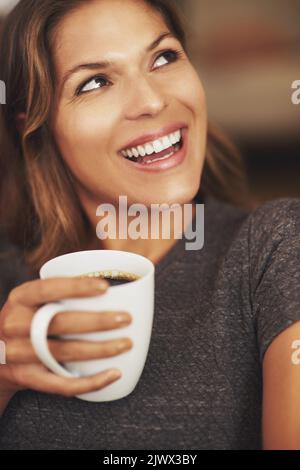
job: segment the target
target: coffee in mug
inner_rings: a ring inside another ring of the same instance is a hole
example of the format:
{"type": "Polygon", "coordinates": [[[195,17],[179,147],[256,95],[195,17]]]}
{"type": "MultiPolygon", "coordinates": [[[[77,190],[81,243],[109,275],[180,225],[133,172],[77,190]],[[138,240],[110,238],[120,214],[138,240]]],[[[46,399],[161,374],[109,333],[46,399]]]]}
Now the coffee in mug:
{"type": "Polygon", "coordinates": [[[141,277],[137,275],[130,272],[120,270],[112,269],[110,270],[102,270],[90,272],[77,277],[82,278],[93,278],[104,279],[108,281],[111,286],[115,286],[119,285],[138,280],[141,277]]]}

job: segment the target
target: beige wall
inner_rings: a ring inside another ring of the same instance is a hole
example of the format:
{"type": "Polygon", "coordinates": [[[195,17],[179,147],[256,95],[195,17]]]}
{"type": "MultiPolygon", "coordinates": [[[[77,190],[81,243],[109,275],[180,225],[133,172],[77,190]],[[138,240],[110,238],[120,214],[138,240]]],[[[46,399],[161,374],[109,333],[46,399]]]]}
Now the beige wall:
{"type": "Polygon", "coordinates": [[[210,116],[225,126],[228,130],[245,138],[283,136],[299,134],[300,106],[296,106],[291,103],[291,83],[300,78],[300,0],[295,0],[182,0],[182,4],[194,37],[190,44],[197,69],[206,89],[210,116]]]}

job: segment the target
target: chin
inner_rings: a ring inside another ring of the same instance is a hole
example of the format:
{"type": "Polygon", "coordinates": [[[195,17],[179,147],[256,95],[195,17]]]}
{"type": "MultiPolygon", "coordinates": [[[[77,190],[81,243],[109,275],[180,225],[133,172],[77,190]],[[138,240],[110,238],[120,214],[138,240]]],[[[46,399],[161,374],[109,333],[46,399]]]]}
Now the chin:
{"type": "Polygon", "coordinates": [[[157,193],[150,198],[146,197],[141,197],[140,203],[144,204],[149,207],[152,204],[166,204],[170,205],[175,204],[186,204],[191,202],[197,194],[199,189],[199,184],[193,188],[193,191],[190,187],[188,191],[177,191],[159,194],[157,193]]]}

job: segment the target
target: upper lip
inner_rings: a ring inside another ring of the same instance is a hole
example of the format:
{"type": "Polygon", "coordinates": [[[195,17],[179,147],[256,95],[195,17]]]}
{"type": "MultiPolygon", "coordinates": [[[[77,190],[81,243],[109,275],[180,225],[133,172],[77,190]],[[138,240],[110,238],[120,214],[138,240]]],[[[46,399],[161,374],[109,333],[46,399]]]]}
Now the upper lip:
{"type": "Polygon", "coordinates": [[[120,151],[133,148],[144,144],[148,142],[154,141],[162,137],[170,134],[180,129],[188,127],[186,123],[178,122],[169,125],[156,132],[151,132],[143,135],[135,139],[130,141],[121,148],[120,151]]]}

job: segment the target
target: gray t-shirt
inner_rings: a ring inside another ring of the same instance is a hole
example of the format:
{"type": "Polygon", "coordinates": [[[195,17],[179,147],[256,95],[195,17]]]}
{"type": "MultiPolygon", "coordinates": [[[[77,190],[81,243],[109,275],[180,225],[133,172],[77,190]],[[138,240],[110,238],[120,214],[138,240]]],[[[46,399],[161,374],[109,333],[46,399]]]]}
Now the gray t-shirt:
{"type": "MultiPolygon", "coordinates": [[[[285,198],[269,201],[250,214],[209,196],[205,201],[205,241],[203,249],[196,251],[185,251],[185,239],[180,240],[156,267],[156,302],[151,342],[145,367],[136,388],[129,396],[113,402],[95,403],[30,391],[18,392],[9,404],[0,422],[0,449],[133,449],[158,450],[175,449],[261,449],[262,379],[262,361],[266,349],[277,335],[300,318],[300,199],[285,198]]],[[[26,270],[16,252],[16,265],[12,259],[8,265],[3,262],[0,268],[3,300],[12,287],[25,280],[26,270]]]]}

